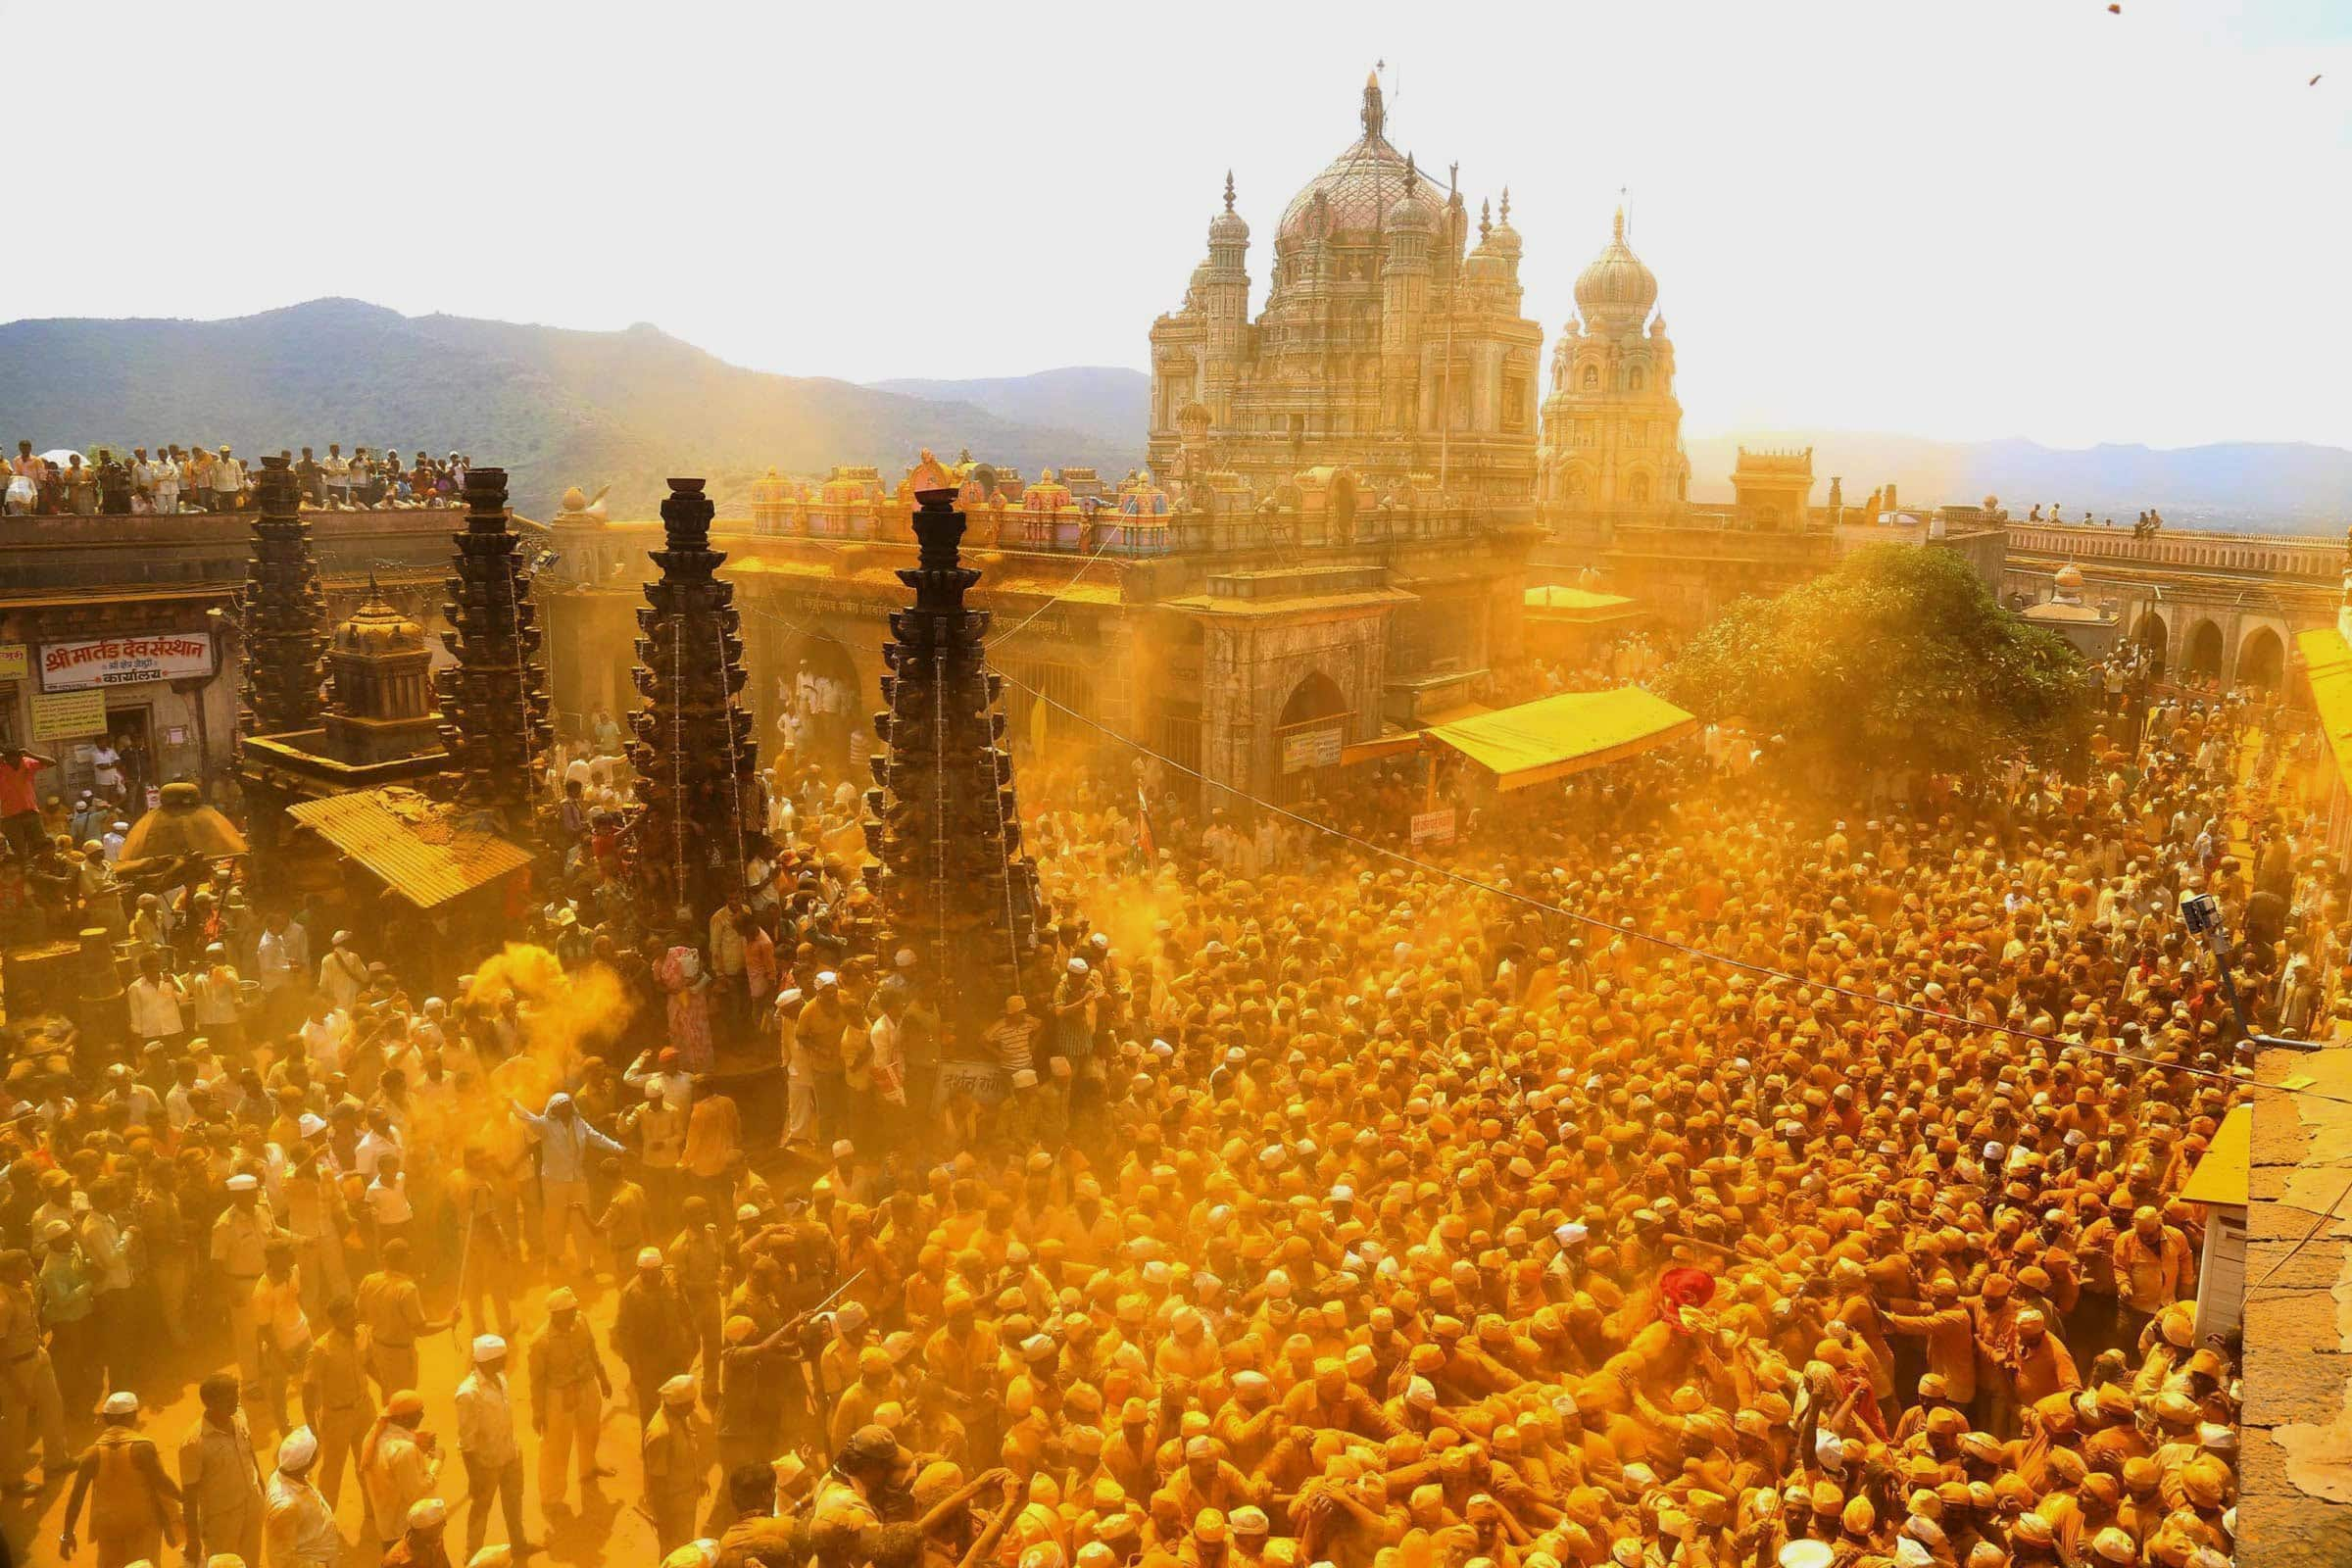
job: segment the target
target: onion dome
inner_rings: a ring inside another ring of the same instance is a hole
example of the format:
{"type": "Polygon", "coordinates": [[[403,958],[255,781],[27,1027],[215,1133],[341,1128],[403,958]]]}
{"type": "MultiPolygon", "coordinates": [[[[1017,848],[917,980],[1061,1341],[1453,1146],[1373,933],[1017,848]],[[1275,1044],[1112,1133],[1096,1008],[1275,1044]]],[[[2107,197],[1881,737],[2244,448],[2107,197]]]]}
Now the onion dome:
{"type": "Polygon", "coordinates": [[[1246,243],[1250,235],[1249,224],[1235,212],[1235,189],[1232,172],[1227,172],[1224,193],[1224,210],[1213,218],[1209,226],[1208,238],[1210,245],[1246,243]]]}
{"type": "Polygon", "coordinates": [[[1519,234],[1509,221],[1510,200],[1507,185],[1501,193],[1498,211],[1498,220],[1485,238],[1483,247],[1500,256],[1518,258],[1522,253],[1522,242],[1519,234]]]}
{"type": "Polygon", "coordinates": [[[1275,235],[1278,249],[1320,240],[1373,243],[1396,201],[1407,198],[1425,206],[1433,228],[1442,220],[1443,198],[1420,183],[1406,186],[1407,160],[1384,137],[1385,114],[1376,77],[1366,83],[1361,119],[1365,132],[1294,197],[1284,213],[1275,235]]]}
{"type": "Polygon", "coordinates": [[[1580,274],[1573,289],[1580,309],[1587,318],[1602,315],[1639,318],[1647,314],[1656,301],[1657,287],[1655,276],[1625,243],[1623,208],[1616,213],[1611,242],[1580,274]]]}
{"type": "Polygon", "coordinates": [[[1407,229],[1429,232],[1435,229],[1437,220],[1434,207],[1421,196],[1419,178],[1413,158],[1408,154],[1406,161],[1403,185],[1396,201],[1390,205],[1383,219],[1383,228],[1389,231],[1407,229]]]}
{"type": "Polygon", "coordinates": [[[423,627],[381,598],[371,578],[368,599],[336,629],[331,643],[336,652],[368,656],[416,651],[424,646],[423,627]]]}
{"type": "Polygon", "coordinates": [[[2060,594],[2079,594],[2082,591],[2085,581],[2084,575],[2078,565],[2070,562],[2059,569],[2054,578],[2054,586],[2060,594]]]}

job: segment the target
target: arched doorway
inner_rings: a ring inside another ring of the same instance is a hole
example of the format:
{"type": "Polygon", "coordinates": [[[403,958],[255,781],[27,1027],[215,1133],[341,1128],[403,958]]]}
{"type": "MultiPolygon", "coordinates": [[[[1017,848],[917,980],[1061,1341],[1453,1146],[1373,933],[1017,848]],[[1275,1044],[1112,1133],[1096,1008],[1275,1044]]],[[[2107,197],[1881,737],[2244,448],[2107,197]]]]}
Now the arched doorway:
{"type": "Polygon", "coordinates": [[[2184,667],[2188,673],[2218,678],[2223,672],[2224,638],[2220,627],[2212,620],[2200,620],[2189,635],[2184,667]]]}
{"type": "MultiPolygon", "coordinates": [[[[870,725],[869,703],[849,648],[828,634],[807,632],[788,645],[776,675],[774,698],[777,713],[769,739],[779,745],[790,740],[794,763],[801,769],[815,765],[828,780],[848,775],[850,733],[870,725]]],[[[861,788],[871,780],[855,778],[852,782],[861,788]]]]}
{"type": "Polygon", "coordinates": [[[2162,617],[2154,610],[2147,610],[2140,616],[2134,635],[2134,641],[2149,652],[2159,666],[2163,663],[2166,654],[2169,631],[2162,617]]]}
{"type": "Polygon", "coordinates": [[[2256,629],[2243,640],[2238,656],[2236,680],[2239,684],[2273,688],[2278,684],[2283,672],[2284,646],[2277,631],[2267,626],[2256,629]]]}
{"type": "Polygon", "coordinates": [[[1310,792],[1316,773],[1337,763],[1352,712],[1341,688],[1328,674],[1312,670],[1297,684],[1282,708],[1273,733],[1274,797],[1279,804],[1290,805],[1310,792]]]}

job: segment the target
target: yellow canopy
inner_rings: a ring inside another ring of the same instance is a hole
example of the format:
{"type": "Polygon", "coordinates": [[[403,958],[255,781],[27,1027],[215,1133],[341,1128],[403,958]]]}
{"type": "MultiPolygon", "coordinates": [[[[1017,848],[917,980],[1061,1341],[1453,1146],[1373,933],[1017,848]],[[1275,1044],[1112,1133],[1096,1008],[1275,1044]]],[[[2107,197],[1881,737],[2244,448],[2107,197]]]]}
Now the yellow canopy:
{"type": "Polygon", "coordinates": [[[2243,1206],[2249,1204],[2251,1104],[2241,1103],[2229,1111],[2180,1195],[2184,1201],[2243,1206]]]}
{"type": "Polygon", "coordinates": [[[2352,791],[2352,647],[2335,627],[2322,627],[2298,633],[2297,638],[2323,734],[2338,778],[2352,791]]]}
{"type": "Polygon", "coordinates": [[[1524,611],[1532,619],[1571,623],[1600,622],[1635,617],[1642,612],[1633,598],[1560,585],[1528,587],[1523,594],[1524,611]]]}
{"type": "Polygon", "coordinates": [[[1450,747],[1495,775],[1498,789],[1508,791],[1538,785],[1648,751],[1698,727],[1695,716],[1640,688],[1622,687],[1599,692],[1566,693],[1435,727],[1424,733],[1450,747]]]}

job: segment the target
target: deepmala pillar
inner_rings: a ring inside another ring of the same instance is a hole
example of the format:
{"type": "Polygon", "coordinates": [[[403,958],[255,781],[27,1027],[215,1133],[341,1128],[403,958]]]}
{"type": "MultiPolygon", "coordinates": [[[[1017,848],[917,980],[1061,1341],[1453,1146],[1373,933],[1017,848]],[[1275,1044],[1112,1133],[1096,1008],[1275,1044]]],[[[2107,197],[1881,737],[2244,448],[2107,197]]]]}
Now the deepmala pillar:
{"type": "Polygon", "coordinates": [[[1033,858],[1023,856],[1010,755],[1003,746],[1002,677],[987,671],[984,648],[991,612],[964,608],[965,595],[981,575],[958,561],[966,515],[955,508],[956,481],[926,453],[913,478],[918,563],[896,573],[915,593],[912,608],[892,612],[881,691],[889,709],[873,715],[881,750],[870,760],[877,787],[866,792],[867,885],[883,904],[885,948],[912,948],[934,987],[948,1043],[970,1049],[1015,991],[1043,998],[1035,936],[1037,877],[1033,858]]]}
{"type": "Polygon", "coordinates": [[[753,734],[754,716],[735,700],[747,684],[739,612],[732,606],[733,584],[714,577],[725,554],[710,547],[712,509],[701,478],[671,478],[662,509],[664,548],[650,553],[661,576],[643,587],[649,605],[638,610],[636,687],[647,703],[631,716],[636,738],[628,750],[639,776],[643,813],[634,833],[640,867],[662,908],[698,931],[729,895],[746,887],[746,866],[772,852],[763,831],[765,799],[753,734]]]}
{"type": "Polygon", "coordinates": [[[238,628],[243,649],[238,723],[239,735],[271,735],[315,729],[320,724],[327,636],[325,598],[309,523],[301,515],[299,486],[285,457],[264,457],[255,484],[257,505],[245,589],[238,608],[238,628]]]}
{"type": "Polygon", "coordinates": [[[466,474],[466,527],[454,535],[455,574],[446,580],[445,615],[455,630],[450,647],[458,662],[438,674],[442,742],[459,775],[455,794],[461,803],[493,813],[504,835],[526,844],[535,840],[543,808],[540,774],[554,736],[543,667],[534,657],[542,643],[516,535],[510,524],[506,471],[496,467],[473,467],[466,474]]]}

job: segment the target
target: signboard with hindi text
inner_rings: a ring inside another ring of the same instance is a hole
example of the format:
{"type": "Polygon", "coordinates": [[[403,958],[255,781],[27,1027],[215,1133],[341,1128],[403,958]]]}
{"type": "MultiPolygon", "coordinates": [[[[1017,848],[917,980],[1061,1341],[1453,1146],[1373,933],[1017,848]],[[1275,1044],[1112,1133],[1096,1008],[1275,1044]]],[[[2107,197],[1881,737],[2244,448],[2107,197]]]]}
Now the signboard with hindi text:
{"type": "Polygon", "coordinates": [[[1455,808],[1448,807],[1413,814],[1410,819],[1411,842],[1415,847],[1425,844],[1449,845],[1455,836],[1456,826],[1455,808]]]}
{"type": "Polygon", "coordinates": [[[1330,727],[1299,731],[1284,735],[1282,746],[1281,770],[1284,775],[1294,774],[1310,768],[1335,765],[1340,761],[1344,743],[1344,727],[1336,723],[1330,727]]]}
{"type": "Polygon", "coordinates": [[[105,733],[109,724],[104,688],[59,694],[34,694],[31,698],[31,731],[34,741],[61,740],[105,733]]]}
{"type": "Polygon", "coordinates": [[[42,644],[38,656],[39,684],[44,692],[81,691],[157,680],[208,677],[214,670],[211,633],[199,631],[81,639],[42,644]]]}
{"type": "Polygon", "coordinates": [[[26,646],[23,644],[0,644],[0,681],[24,680],[30,671],[26,646]]]}

